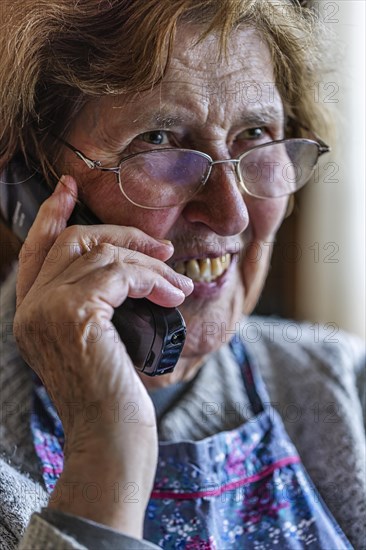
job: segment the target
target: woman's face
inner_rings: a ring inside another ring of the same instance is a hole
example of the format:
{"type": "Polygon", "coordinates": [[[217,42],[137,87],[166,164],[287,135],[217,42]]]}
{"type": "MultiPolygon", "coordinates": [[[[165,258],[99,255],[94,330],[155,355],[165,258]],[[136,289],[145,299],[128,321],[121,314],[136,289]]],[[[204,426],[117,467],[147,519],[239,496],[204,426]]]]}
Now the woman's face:
{"type": "MultiPolygon", "coordinates": [[[[124,155],[162,147],[181,147],[205,152],[215,160],[234,158],[247,149],[264,142],[283,138],[284,115],[282,102],[275,87],[271,60],[267,46],[252,29],[237,30],[231,37],[228,59],[217,60],[217,40],[211,36],[197,46],[193,45],[197,35],[193,29],[183,28],[178,33],[170,67],[162,83],[152,90],[131,97],[111,96],[89,102],[76,121],[68,140],[90,158],[100,160],[104,166],[116,166],[124,155]]],[[[231,163],[215,165],[205,187],[184,205],[158,210],[148,210],[131,204],[120,191],[114,175],[89,170],[82,161],[77,160],[71,151],[64,156],[64,173],[72,173],[78,182],[81,198],[102,222],[124,226],[134,226],[155,237],[172,241],[175,251],[168,264],[192,277],[195,282],[195,290],[180,307],[187,326],[187,340],[180,363],[172,374],[161,377],[150,384],[162,385],[191,377],[204,355],[213,351],[229,340],[243,312],[250,313],[258,298],[267,273],[270,245],[284,215],[287,199],[256,199],[241,192],[231,163]],[[196,274],[205,268],[209,282],[196,274]],[[227,254],[226,263],[219,259],[227,254]],[[211,273],[208,265],[211,260],[211,273]]]]}

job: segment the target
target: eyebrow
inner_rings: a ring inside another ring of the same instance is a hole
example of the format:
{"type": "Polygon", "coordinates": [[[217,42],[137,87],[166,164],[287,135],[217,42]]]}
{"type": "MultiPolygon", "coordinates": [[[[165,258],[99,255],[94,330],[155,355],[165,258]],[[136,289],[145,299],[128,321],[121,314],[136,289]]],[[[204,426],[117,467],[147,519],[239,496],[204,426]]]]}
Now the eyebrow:
{"type": "MultiPolygon", "coordinates": [[[[132,122],[153,127],[159,127],[170,128],[176,126],[181,125],[185,122],[187,122],[187,118],[179,115],[174,114],[166,112],[166,113],[160,111],[150,114],[143,114],[132,122]]],[[[194,117],[187,117],[190,118],[194,117]]]]}
{"type": "Polygon", "coordinates": [[[246,125],[256,125],[271,124],[281,122],[283,125],[284,119],[284,110],[271,104],[261,105],[261,108],[256,111],[248,112],[244,113],[240,118],[241,122],[246,125]]]}
{"type": "MultiPolygon", "coordinates": [[[[259,126],[267,124],[279,123],[283,124],[284,120],[283,110],[269,103],[268,105],[262,106],[257,111],[245,112],[240,116],[238,118],[242,124],[253,126],[259,126]]],[[[160,112],[148,114],[143,114],[132,122],[158,128],[172,128],[194,120],[195,116],[183,116],[167,112],[160,112]]]]}

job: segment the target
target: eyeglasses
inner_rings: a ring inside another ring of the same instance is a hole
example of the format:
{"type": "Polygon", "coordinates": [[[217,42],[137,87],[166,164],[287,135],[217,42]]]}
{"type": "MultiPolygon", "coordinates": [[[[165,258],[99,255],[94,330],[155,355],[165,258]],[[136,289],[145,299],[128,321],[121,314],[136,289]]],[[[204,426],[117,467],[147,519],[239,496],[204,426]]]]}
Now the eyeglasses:
{"type": "Polygon", "coordinates": [[[90,159],[72,145],[60,138],[61,142],[70,149],[91,169],[95,169],[116,174],[118,184],[123,195],[134,205],[148,209],[160,209],[177,206],[186,203],[200,191],[207,182],[214,166],[229,163],[235,171],[241,191],[259,199],[284,197],[297,191],[310,179],[320,156],[331,149],[315,135],[317,140],[300,138],[283,139],[261,144],[247,150],[236,158],[215,161],[208,155],[199,151],[177,148],[165,148],[136,153],[124,157],[116,167],[104,167],[100,161],[90,159]]]}

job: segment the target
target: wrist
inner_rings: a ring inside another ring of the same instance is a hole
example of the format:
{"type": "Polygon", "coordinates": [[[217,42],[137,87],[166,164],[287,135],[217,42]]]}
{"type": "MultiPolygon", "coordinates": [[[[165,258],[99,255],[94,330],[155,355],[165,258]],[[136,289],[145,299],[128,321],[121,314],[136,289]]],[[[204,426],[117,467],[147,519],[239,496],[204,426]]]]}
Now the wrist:
{"type": "Polygon", "coordinates": [[[142,538],[144,517],[146,508],[152,488],[152,480],[144,478],[139,469],[136,473],[136,467],[124,468],[122,464],[111,461],[105,462],[101,456],[95,455],[91,458],[84,455],[82,462],[80,456],[69,458],[50,498],[48,508],[88,519],[107,526],[136,538],[142,538]]]}

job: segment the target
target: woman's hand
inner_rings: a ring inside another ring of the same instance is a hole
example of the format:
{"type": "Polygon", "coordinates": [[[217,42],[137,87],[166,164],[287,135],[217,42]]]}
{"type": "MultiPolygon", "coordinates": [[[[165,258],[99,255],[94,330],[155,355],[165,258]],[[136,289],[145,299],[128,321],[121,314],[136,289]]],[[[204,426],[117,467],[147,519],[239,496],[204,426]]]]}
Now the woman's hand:
{"type": "Polygon", "coordinates": [[[141,536],[143,520],[155,473],[157,457],[157,433],[154,407],[111,321],[115,307],[121,305],[127,296],[138,298],[146,297],[157,304],[167,307],[178,306],[193,289],[189,279],[176,273],[164,263],[174,251],[171,243],[156,240],[136,228],[104,225],[65,227],[75,205],[77,186],[72,177],[63,177],[52,196],[42,206],[20,253],[17,291],[17,308],[14,324],[14,332],[23,357],[42,380],[56,406],[65,430],[65,459],[64,470],[51,498],[50,506],[103,523],[135,536],[141,536]]]}

